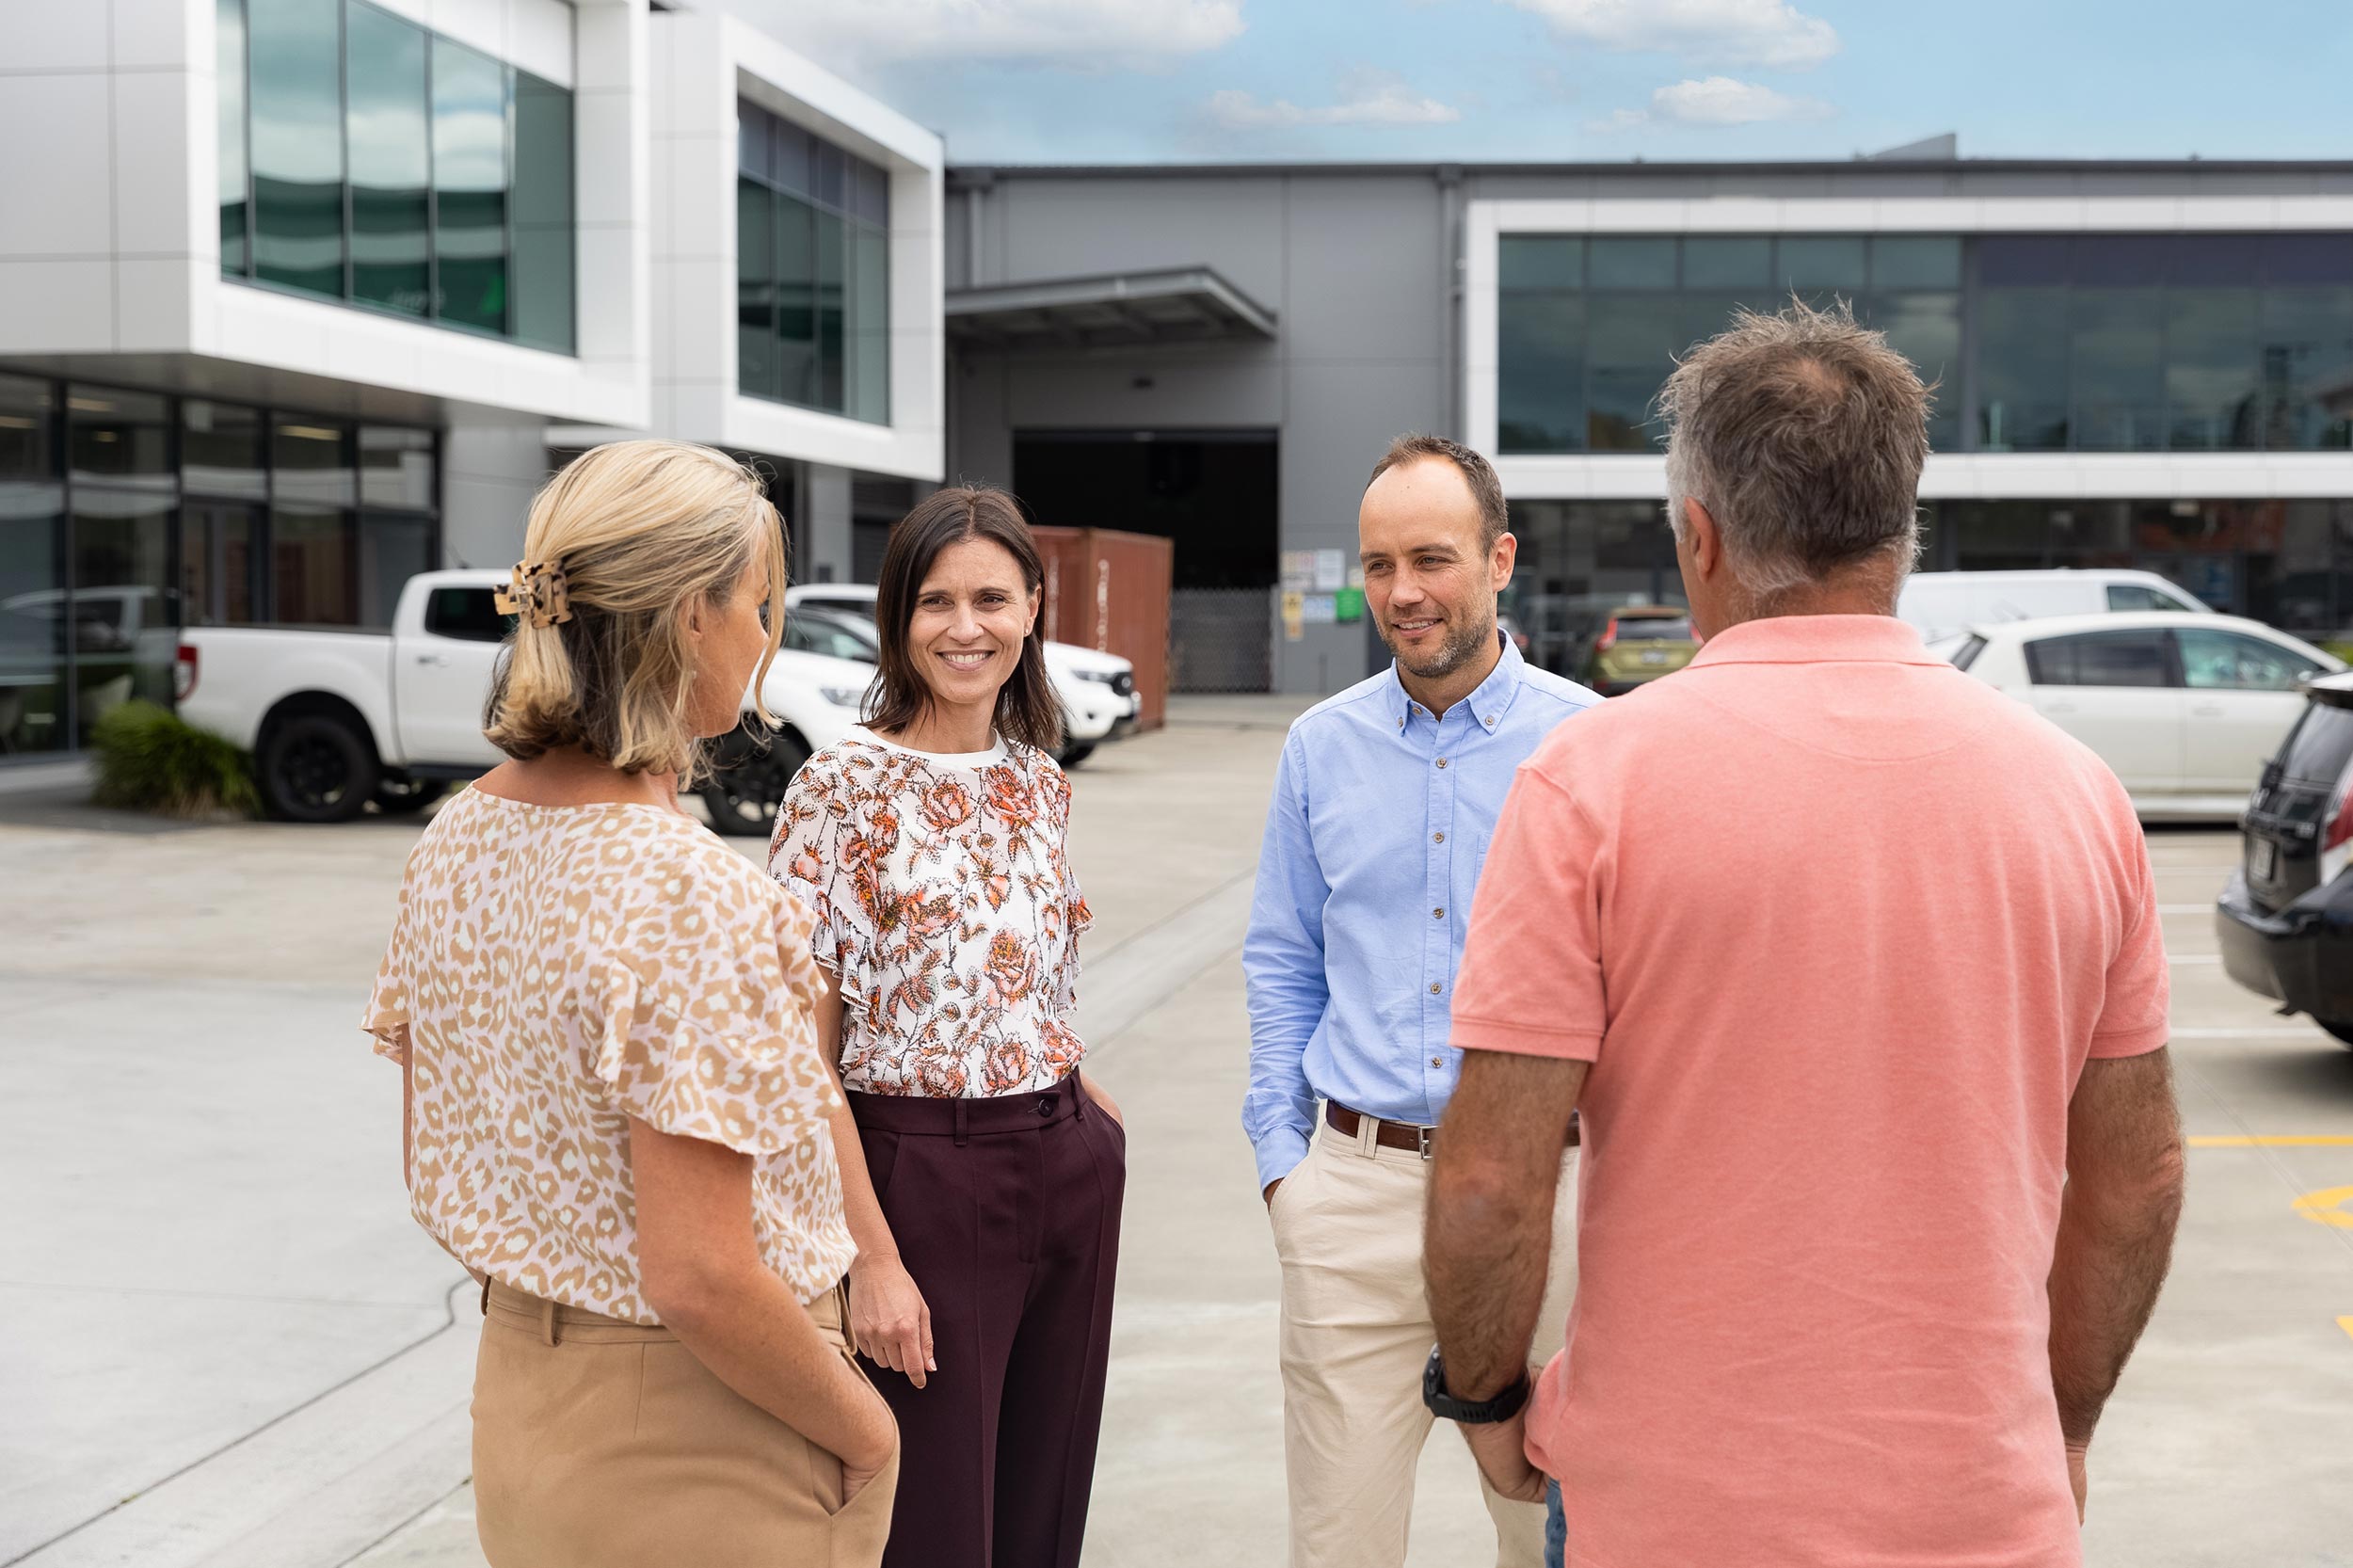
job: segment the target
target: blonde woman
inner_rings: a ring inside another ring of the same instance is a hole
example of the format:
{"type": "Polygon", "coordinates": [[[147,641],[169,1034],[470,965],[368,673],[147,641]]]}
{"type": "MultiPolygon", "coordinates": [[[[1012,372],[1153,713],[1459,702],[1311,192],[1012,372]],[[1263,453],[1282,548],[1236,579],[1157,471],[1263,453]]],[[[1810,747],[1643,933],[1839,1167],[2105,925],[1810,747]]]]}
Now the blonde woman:
{"type": "Polygon", "coordinates": [[[364,1023],[404,1072],[406,1140],[413,1213],[486,1287],[472,1417],[478,1532],[493,1568],[587,1568],[660,1562],[874,1564],[888,1534],[897,1466],[895,1423],[849,1351],[840,1287],[854,1253],[827,1119],[841,1101],[816,1039],[810,911],[677,808],[678,779],[696,771],[705,742],[736,727],[742,696],[776,650],[785,584],[781,525],[754,475],[717,452],[680,443],[638,440],[592,450],[559,472],[533,502],[524,549],[503,604],[520,619],[491,700],[487,733],[510,758],[440,809],[408,861],[396,925],[364,1023]]]}

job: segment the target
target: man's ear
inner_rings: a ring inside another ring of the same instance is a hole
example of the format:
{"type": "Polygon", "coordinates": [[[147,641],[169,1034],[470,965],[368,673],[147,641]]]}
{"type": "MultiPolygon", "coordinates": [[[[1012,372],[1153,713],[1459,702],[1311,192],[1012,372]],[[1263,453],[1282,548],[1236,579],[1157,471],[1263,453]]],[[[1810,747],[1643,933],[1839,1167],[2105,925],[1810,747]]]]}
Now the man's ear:
{"type": "Polygon", "coordinates": [[[1514,535],[1507,531],[1499,536],[1491,553],[1491,568],[1494,590],[1499,593],[1509,585],[1515,568],[1517,540],[1514,535]]]}
{"type": "Polygon", "coordinates": [[[1723,563],[1722,542],[1720,529],[1703,504],[1694,498],[1686,497],[1684,501],[1687,547],[1694,567],[1703,580],[1712,580],[1723,563]]]}

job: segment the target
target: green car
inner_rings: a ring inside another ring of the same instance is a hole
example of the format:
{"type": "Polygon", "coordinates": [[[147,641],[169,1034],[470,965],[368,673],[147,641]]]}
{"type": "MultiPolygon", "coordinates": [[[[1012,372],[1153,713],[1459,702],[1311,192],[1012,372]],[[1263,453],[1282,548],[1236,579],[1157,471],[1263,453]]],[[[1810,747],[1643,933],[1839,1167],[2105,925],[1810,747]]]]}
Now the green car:
{"type": "Polygon", "coordinates": [[[1606,697],[1624,694],[1650,680],[1680,669],[1689,664],[1698,649],[1687,611],[1676,606],[1622,606],[1609,613],[1579,674],[1584,683],[1606,697]]]}

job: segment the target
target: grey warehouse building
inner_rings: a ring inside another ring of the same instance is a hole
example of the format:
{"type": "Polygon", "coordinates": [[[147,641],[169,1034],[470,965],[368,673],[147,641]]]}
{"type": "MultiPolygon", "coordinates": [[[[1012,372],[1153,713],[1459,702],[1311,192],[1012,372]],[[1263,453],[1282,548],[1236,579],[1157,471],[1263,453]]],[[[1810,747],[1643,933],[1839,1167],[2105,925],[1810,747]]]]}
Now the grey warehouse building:
{"type": "Polygon", "coordinates": [[[1164,533],[1176,540],[1175,672],[1179,687],[1330,692],[1377,666],[1383,656],[1348,585],[1356,501],[1372,459],[1399,431],[1437,430],[1493,456],[1510,498],[1522,565],[1507,602],[1542,662],[1562,659],[1573,604],[1676,596],[1652,399],[1680,348],[1721,328],[1733,310],[1798,296],[1848,299],[1940,386],[1923,500],[1929,568],[2131,565],[2166,573],[2217,607],[2339,643],[2353,624],[2353,163],[2008,162],[1938,156],[1801,164],[949,168],[945,206],[948,473],[1011,484],[1041,523],[1164,533]]]}

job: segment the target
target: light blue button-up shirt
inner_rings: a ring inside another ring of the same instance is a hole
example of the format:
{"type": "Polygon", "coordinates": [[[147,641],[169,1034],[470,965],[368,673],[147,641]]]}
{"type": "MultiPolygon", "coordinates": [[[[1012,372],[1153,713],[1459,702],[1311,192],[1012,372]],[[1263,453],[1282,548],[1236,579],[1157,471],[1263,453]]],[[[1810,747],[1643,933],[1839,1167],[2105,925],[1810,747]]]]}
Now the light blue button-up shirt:
{"type": "Polygon", "coordinates": [[[1474,693],[1437,717],[1411,699],[1392,667],[1315,706],[1292,726],[1281,760],[1262,850],[1243,960],[1252,1024],[1251,1071],[1242,1121],[1256,1151],[1260,1187],[1287,1175],[1305,1157],[1321,1097],[1383,1119],[1432,1127],[1439,1120],[1458,1077],[1459,1058],[1449,1043],[1453,978],[1461,960],[1474,888],[1515,770],[1558,723],[1600,700],[1590,690],[1529,665],[1507,640],[1498,665],[1474,693]]]}

